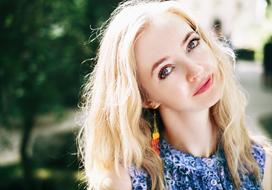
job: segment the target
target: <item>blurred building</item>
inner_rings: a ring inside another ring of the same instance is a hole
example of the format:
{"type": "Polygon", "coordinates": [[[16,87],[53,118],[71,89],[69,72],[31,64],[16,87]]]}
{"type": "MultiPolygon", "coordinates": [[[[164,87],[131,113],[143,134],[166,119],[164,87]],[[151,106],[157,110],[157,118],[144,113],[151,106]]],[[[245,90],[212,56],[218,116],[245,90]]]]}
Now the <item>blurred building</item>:
{"type": "Polygon", "coordinates": [[[229,1],[221,0],[207,0],[203,1],[199,0],[180,0],[183,2],[192,10],[193,15],[200,20],[202,25],[206,28],[211,28],[215,20],[220,20],[222,24],[222,30],[223,34],[230,38],[234,47],[238,48],[242,48],[257,49],[262,47],[262,43],[272,32],[272,22],[266,18],[266,14],[267,2],[264,0],[227,0],[229,1]]]}

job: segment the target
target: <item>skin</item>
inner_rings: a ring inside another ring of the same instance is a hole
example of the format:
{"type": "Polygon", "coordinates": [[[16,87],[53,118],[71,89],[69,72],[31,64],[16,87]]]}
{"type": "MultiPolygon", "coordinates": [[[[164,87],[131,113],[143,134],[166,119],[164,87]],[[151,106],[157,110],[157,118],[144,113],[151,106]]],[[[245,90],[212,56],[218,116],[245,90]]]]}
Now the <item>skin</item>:
{"type": "Polygon", "coordinates": [[[166,140],[176,148],[196,156],[203,157],[208,157],[216,150],[216,139],[217,133],[209,115],[209,108],[219,100],[222,95],[219,73],[216,59],[208,46],[188,24],[185,20],[173,14],[166,13],[155,18],[142,33],[138,38],[135,44],[135,53],[137,65],[137,74],[141,85],[150,98],[144,102],[143,106],[149,108],[158,108],[164,124],[165,130],[163,135],[166,140]],[[194,95],[198,88],[206,81],[209,76],[213,76],[212,85],[208,90],[200,94],[194,95]],[[164,60],[152,71],[153,64],[162,59],[164,60]]]}

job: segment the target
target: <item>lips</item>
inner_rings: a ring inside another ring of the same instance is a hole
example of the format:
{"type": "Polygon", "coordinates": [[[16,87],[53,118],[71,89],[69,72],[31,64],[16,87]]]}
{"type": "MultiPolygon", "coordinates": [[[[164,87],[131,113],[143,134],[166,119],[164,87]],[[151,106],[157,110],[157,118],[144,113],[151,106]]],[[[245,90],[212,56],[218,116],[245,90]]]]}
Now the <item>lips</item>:
{"type": "Polygon", "coordinates": [[[213,77],[214,76],[210,75],[202,82],[201,83],[196,89],[195,93],[192,95],[194,96],[202,93],[206,91],[211,87],[213,81],[213,77]]]}

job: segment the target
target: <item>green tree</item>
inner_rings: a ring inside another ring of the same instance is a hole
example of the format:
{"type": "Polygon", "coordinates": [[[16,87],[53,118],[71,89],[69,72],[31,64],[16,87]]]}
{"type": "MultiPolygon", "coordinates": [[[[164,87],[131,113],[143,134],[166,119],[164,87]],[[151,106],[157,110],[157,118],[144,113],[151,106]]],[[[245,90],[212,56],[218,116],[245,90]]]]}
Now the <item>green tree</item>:
{"type": "Polygon", "coordinates": [[[27,151],[32,130],[34,128],[37,115],[43,114],[68,107],[74,107],[77,105],[81,85],[84,79],[84,75],[90,72],[92,63],[80,64],[83,60],[95,56],[97,41],[84,45],[88,40],[88,36],[94,34],[90,27],[93,28],[99,27],[103,21],[107,18],[119,1],[112,1],[108,0],[104,1],[94,0],[89,1],[79,0],[59,1],[61,0],[37,0],[33,1],[27,0],[1,0],[0,3],[0,98],[0,126],[11,127],[14,119],[19,120],[22,133],[20,149],[21,159],[21,163],[24,171],[25,181],[24,186],[26,190],[34,189],[32,178],[32,171],[31,158],[27,151]]]}
{"type": "Polygon", "coordinates": [[[19,0],[2,0],[0,3],[0,40],[1,42],[0,49],[0,118],[1,126],[10,126],[13,119],[19,119],[22,127],[22,138],[20,147],[21,163],[23,168],[25,179],[25,189],[33,189],[31,157],[28,154],[27,149],[32,130],[35,125],[35,120],[37,115],[58,109],[77,105],[80,88],[82,81],[82,67],[80,63],[88,56],[89,48],[83,45],[88,36],[88,27],[84,2],[80,0],[64,1],[57,0],[53,1],[35,0],[37,1],[19,0]]]}

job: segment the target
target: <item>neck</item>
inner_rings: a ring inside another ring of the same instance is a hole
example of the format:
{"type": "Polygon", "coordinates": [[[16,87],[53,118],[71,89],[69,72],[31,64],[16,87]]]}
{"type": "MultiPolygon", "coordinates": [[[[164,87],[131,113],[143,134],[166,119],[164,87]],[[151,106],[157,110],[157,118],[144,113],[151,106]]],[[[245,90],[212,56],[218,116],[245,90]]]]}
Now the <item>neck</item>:
{"type": "Polygon", "coordinates": [[[217,133],[214,125],[210,118],[209,111],[208,109],[203,111],[186,113],[182,112],[177,112],[168,109],[160,108],[160,112],[164,125],[164,131],[163,135],[166,140],[173,146],[178,149],[191,154],[195,156],[202,157],[208,157],[215,152],[217,145],[217,133]]]}

